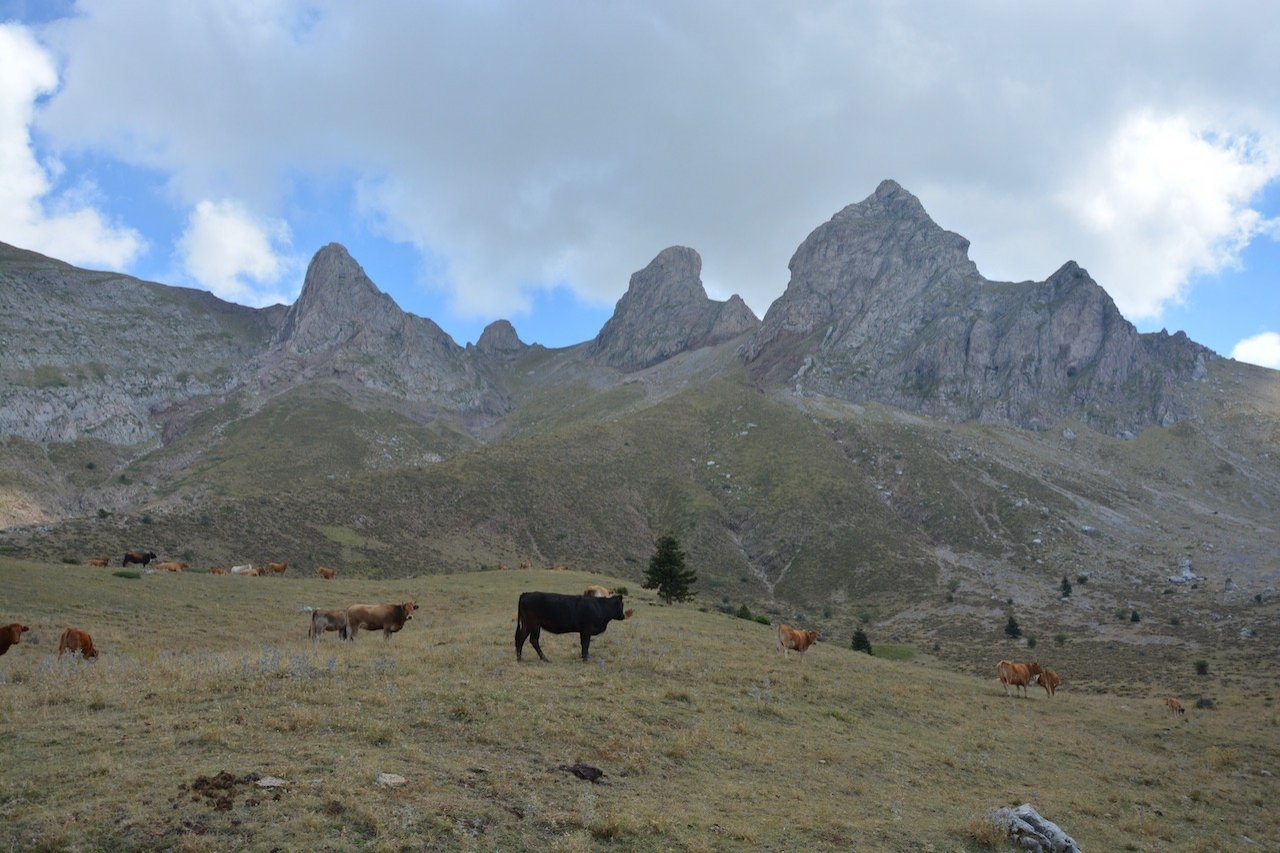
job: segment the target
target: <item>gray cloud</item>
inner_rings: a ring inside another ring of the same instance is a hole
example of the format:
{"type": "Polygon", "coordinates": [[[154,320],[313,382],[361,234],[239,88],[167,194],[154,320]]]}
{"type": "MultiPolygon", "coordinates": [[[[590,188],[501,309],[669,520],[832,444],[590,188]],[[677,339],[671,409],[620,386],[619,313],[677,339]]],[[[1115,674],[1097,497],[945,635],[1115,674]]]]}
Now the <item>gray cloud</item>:
{"type": "MultiPolygon", "coordinates": [[[[123,1],[90,5],[42,33],[63,59],[63,88],[41,109],[39,125],[59,146],[94,148],[171,175],[172,196],[183,207],[232,197],[264,219],[278,218],[291,175],[348,174],[359,184],[357,213],[444,263],[441,272],[458,308],[489,316],[509,316],[534,288],[564,281],[586,299],[612,304],[634,272],[668,244],[693,245],[703,256],[706,285],[720,298],[737,291],[761,314],[786,285],[789,256],[810,230],[890,176],[920,196],[936,220],[972,239],[974,259],[989,278],[1043,278],[1067,258],[1079,261],[1123,304],[1140,262],[1115,234],[1090,227],[1072,193],[1094,180],[1110,146],[1138,114],[1187,120],[1192,130],[1253,134],[1257,157],[1231,198],[1237,208],[1247,205],[1249,184],[1279,175],[1280,55],[1265,38],[1280,25],[1280,7],[1265,2],[1212,9],[1192,3],[966,4],[698,2],[384,3],[307,2],[179,4],[123,1]]],[[[1178,295],[1175,282],[1156,289],[1155,305],[1178,295]]]]}

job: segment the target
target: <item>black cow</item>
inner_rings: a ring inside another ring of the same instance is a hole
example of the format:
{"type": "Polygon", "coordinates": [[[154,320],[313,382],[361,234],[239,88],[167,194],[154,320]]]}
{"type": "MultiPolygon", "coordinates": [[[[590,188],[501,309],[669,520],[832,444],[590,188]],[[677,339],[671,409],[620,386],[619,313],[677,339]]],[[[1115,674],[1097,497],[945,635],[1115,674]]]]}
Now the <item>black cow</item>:
{"type": "Polygon", "coordinates": [[[122,559],[122,567],[127,566],[131,563],[140,564],[145,567],[150,561],[155,560],[157,555],[153,552],[147,551],[130,551],[125,553],[122,559]]]}
{"type": "Polygon", "coordinates": [[[539,644],[540,633],[544,629],[554,634],[579,633],[581,638],[582,660],[587,661],[591,637],[603,633],[611,620],[625,620],[622,595],[614,595],[607,598],[544,592],[525,592],[519,596],[515,645],[517,660],[521,660],[524,641],[528,638],[541,660],[548,661],[539,644]]]}

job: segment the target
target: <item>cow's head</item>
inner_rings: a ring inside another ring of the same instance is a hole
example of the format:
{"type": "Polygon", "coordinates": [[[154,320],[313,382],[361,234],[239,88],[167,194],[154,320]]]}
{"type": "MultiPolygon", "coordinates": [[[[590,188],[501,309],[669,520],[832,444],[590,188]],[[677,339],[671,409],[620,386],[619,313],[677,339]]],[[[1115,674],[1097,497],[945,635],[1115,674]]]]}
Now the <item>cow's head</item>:
{"type": "Polygon", "coordinates": [[[615,594],[606,598],[596,599],[605,603],[605,612],[609,619],[621,621],[627,618],[627,614],[624,612],[623,603],[623,596],[620,594],[615,594]]]}
{"type": "Polygon", "coordinates": [[[401,606],[404,614],[404,619],[407,621],[412,618],[412,613],[420,607],[412,600],[408,600],[401,606]]]}
{"type": "Polygon", "coordinates": [[[807,630],[805,633],[807,641],[807,645],[812,645],[818,641],[820,637],[818,630],[807,630]]]}

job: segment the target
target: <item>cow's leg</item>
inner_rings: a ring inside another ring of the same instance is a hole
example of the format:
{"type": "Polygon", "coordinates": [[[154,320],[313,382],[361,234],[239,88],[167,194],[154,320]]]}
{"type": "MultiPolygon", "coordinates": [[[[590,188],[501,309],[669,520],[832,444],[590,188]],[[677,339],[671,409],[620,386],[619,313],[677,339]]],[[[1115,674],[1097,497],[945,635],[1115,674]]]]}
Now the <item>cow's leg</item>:
{"type": "Polygon", "coordinates": [[[517,660],[518,662],[522,660],[522,651],[525,640],[528,635],[523,629],[521,624],[517,618],[517,623],[514,640],[517,660]]]}
{"type": "Polygon", "coordinates": [[[548,658],[544,654],[540,646],[540,638],[541,626],[532,628],[529,632],[529,639],[531,644],[543,662],[549,662],[548,658]]]}
{"type": "Polygon", "coordinates": [[[588,659],[589,647],[591,636],[591,634],[587,632],[582,632],[580,636],[581,640],[581,657],[585,663],[588,659]]]}

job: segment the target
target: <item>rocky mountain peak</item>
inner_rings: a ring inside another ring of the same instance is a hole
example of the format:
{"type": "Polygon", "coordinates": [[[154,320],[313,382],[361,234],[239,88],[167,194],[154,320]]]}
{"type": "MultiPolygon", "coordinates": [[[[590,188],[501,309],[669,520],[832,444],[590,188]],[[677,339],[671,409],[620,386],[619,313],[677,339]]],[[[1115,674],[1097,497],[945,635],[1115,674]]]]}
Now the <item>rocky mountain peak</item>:
{"type": "Polygon", "coordinates": [[[968,240],[933,223],[917,198],[890,180],[864,201],[845,208],[809,235],[790,261],[791,281],[743,352],[761,381],[794,383],[794,388],[849,399],[871,399],[953,420],[996,420],[1043,428],[1064,417],[1080,418],[1108,431],[1171,423],[1180,417],[1179,382],[1190,378],[1198,357],[1140,334],[1123,318],[1107,293],[1075,262],[1066,263],[1044,282],[1004,283],[985,280],[968,257],[968,240]]]}
{"type": "Polygon", "coordinates": [[[308,267],[300,295],[288,311],[275,343],[291,352],[300,354],[329,349],[363,332],[386,331],[403,322],[403,313],[390,297],[378,289],[359,264],[340,243],[330,243],[317,251],[308,267]]]}
{"type": "Polygon", "coordinates": [[[757,328],[759,320],[741,298],[735,295],[725,302],[717,302],[708,297],[700,279],[701,258],[693,249],[677,246],[664,249],[643,269],[633,274],[627,291],[618,302],[614,313],[589,348],[589,354],[622,371],[640,370],[680,353],[720,343],[757,328]]]}
{"type": "Polygon", "coordinates": [[[513,325],[504,318],[493,322],[486,326],[477,342],[476,347],[481,353],[492,357],[509,358],[524,352],[529,347],[519,337],[513,325]]]}

